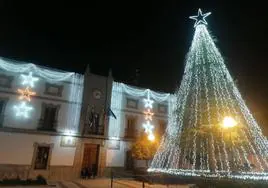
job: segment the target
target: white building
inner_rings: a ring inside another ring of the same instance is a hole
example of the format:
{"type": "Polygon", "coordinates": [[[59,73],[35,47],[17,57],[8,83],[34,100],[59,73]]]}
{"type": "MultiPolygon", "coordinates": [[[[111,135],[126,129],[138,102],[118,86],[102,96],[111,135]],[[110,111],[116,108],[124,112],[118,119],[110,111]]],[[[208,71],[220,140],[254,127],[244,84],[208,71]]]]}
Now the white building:
{"type": "Polygon", "coordinates": [[[72,169],[76,147],[65,147],[70,140],[66,140],[64,135],[74,134],[78,131],[79,125],[82,95],[83,93],[83,76],[75,73],[64,72],[41,67],[33,64],[18,63],[0,58],[0,108],[1,112],[0,139],[0,178],[6,178],[16,177],[18,174],[22,178],[34,178],[39,174],[49,177],[58,172],[67,169],[72,169]]]}
{"type": "MultiPolygon", "coordinates": [[[[117,118],[110,117],[108,135],[109,140],[107,146],[106,167],[109,168],[109,167],[118,168],[129,170],[133,169],[133,161],[131,157],[131,151],[130,151],[132,143],[141,133],[145,131],[144,125],[148,121],[153,127],[152,131],[154,135],[163,135],[167,125],[168,121],[168,116],[169,106],[173,106],[171,104],[172,95],[165,93],[158,93],[148,89],[139,88],[133,87],[122,83],[114,82],[113,83],[111,102],[111,108],[117,118]],[[151,105],[146,106],[146,100],[151,100],[151,105]],[[146,118],[146,113],[149,109],[149,113],[146,118]]],[[[139,166],[142,166],[142,164],[135,164],[139,166]]]]}
{"type": "Polygon", "coordinates": [[[111,167],[123,170],[131,170],[133,166],[130,150],[132,143],[144,129],[143,124],[147,122],[145,113],[149,108],[151,115],[150,125],[154,125],[153,134],[163,134],[168,120],[168,112],[172,105],[172,95],[165,93],[159,93],[146,89],[137,88],[113,81],[111,70],[107,77],[92,74],[88,66],[84,75],[45,68],[31,64],[26,64],[0,59],[0,152],[0,179],[20,176],[21,179],[34,178],[39,174],[49,179],[73,179],[79,177],[82,168],[95,166],[98,175],[102,176],[109,173],[111,167]],[[144,99],[149,99],[153,101],[151,107],[145,106],[144,99]]]}

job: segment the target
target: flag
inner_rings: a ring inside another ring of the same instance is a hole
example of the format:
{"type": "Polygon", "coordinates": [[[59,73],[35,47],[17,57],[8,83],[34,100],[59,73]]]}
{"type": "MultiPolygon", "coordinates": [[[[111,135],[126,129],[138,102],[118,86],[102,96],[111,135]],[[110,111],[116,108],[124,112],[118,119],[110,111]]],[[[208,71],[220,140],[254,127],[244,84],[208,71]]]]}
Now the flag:
{"type": "Polygon", "coordinates": [[[117,118],[113,112],[109,107],[107,111],[107,116],[109,117],[113,116],[111,117],[114,117],[116,120],[117,118]]]}

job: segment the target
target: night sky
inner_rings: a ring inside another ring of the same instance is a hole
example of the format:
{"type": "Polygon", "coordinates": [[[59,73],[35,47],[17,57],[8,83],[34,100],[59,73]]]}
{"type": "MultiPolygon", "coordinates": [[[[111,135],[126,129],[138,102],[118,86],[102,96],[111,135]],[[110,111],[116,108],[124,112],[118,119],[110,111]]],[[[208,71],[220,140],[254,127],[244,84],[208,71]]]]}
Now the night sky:
{"type": "Polygon", "coordinates": [[[236,4],[232,1],[224,4],[213,1],[165,1],[89,1],[88,5],[77,0],[68,2],[60,1],[42,1],[15,1],[0,1],[0,56],[75,72],[84,73],[87,64],[89,64],[93,73],[106,76],[110,67],[112,69],[115,80],[135,85],[134,79],[136,69],[140,70],[138,86],[155,89],[160,91],[173,92],[179,83],[182,77],[185,56],[189,49],[194,32],[194,21],[187,18],[196,14],[199,7],[205,12],[211,11],[212,15],[207,18],[208,27],[225,59],[231,75],[238,81],[238,87],[250,108],[259,122],[268,128],[268,76],[267,72],[268,54],[268,13],[266,4],[248,4],[244,1],[236,4]]]}

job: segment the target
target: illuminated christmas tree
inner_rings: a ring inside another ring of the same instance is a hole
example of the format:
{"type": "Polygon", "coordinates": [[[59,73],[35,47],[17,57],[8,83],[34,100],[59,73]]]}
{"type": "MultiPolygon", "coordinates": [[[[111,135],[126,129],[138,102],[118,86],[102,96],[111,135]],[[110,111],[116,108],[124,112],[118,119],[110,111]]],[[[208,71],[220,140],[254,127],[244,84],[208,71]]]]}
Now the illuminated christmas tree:
{"type": "Polygon", "coordinates": [[[242,179],[268,179],[268,163],[267,158],[268,147],[266,138],[264,137],[260,128],[243,100],[235,84],[224,63],[224,60],[214,43],[206,27],[207,23],[205,19],[210,13],[203,14],[199,8],[197,16],[191,16],[190,18],[196,20],[194,37],[189,52],[187,56],[185,69],[182,81],[180,87],[176,93],[176,104],[168,125],[166,132],[162,138],[161,143],[148,171],[151,172],[159,172],[182,176],[222,177],[242,179]]]}

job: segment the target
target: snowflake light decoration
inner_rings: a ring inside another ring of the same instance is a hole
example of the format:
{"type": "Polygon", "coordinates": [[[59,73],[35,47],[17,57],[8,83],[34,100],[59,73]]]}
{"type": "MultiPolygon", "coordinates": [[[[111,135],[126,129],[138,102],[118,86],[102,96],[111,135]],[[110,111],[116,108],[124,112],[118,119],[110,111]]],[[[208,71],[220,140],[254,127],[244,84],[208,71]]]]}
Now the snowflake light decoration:
{"type": "Polygon", "coordinates": [[[40,79],[36,77],[34,77],[32,76],[32,72],[30,72],[29,75],[25,75],[23,74],[21,75],[23,79],[22,85],[27,85],[33,88],[34,87],[34,83],[40,79]]]}
{"type": "Polygon", "coordinates": [[[29,110],[30,112],[33,108],[30,106],[26,105],[26,102],[21,102],[21,104],[19,105],[15,105],[14,108],[16,111],[16,116],[20,117],[21,116],[25,118],[28,118],[29,116],[29,110]]]}
{"type": "Polygon", "coordinates": [[[145,128],[145,133],[150,134],[152,134],[152,132],[154,128],[154,127],[148,120],[147,122],[143,124],[144,130],[145,128]]]}
{"type": "Polygon", "coordinates": [[[154,101],[150,99],[149,94],[147,95],[147,99],[144,99],[145,107],[146,108],[148,108],[152,109],[152,106],[154,101]]]}

